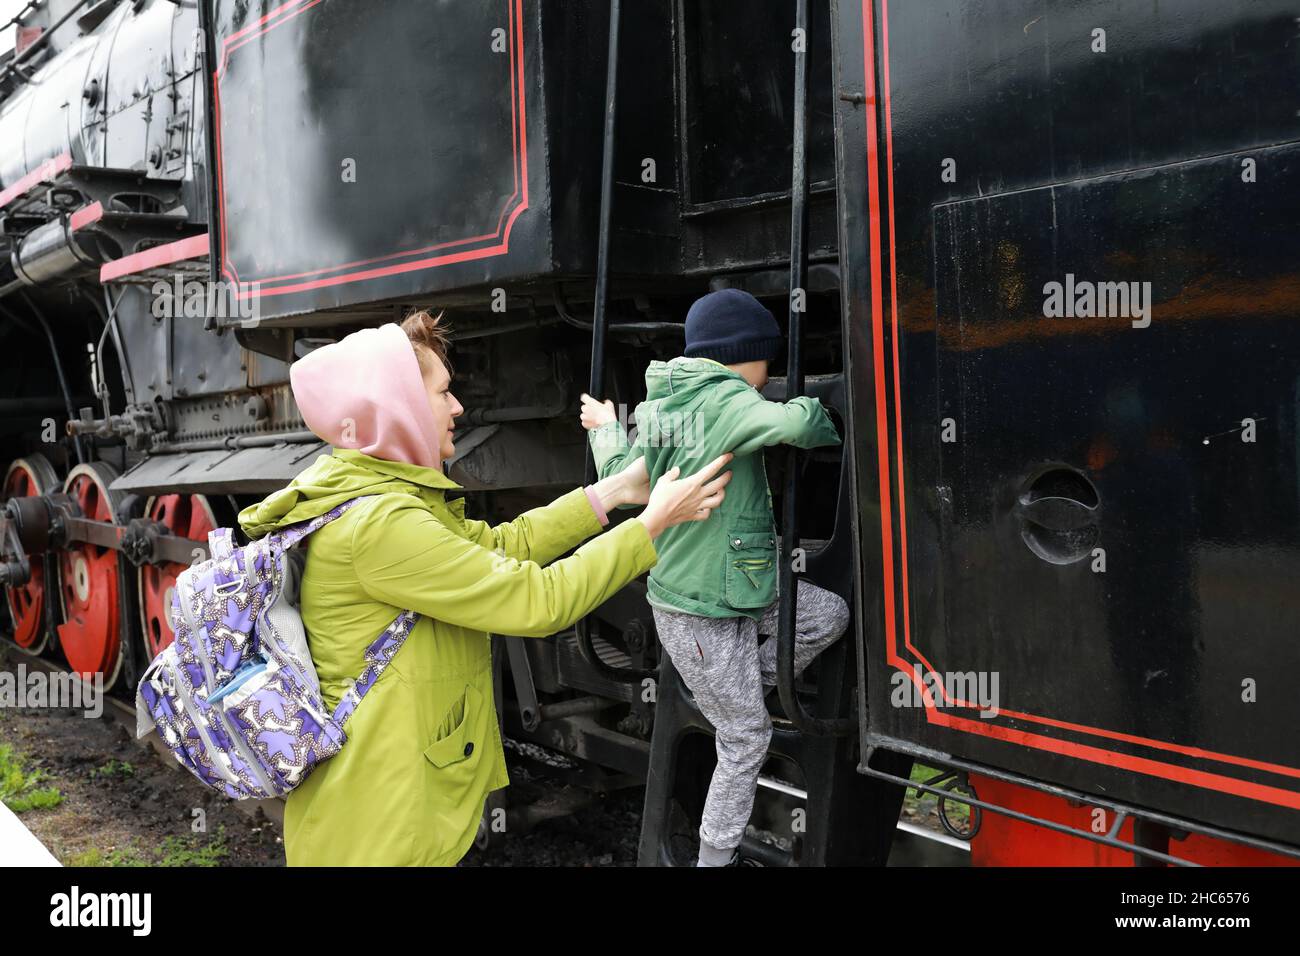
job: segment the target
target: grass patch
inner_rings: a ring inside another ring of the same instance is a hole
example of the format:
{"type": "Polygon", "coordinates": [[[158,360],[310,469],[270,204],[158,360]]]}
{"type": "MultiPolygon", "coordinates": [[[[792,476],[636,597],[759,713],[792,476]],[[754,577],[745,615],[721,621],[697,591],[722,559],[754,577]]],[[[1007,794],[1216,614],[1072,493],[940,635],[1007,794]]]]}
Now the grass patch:
{"type": "Polygon", "coordinates": [[[115,847],[105,851],[98,848],[90,848],[71,857],[67,864],[71,866],[98,867],[218,867],[229,854],[223,826],[210,842],[202,843],[195,837],[170,836],[164,839],[152,853],[137,846],[115,847]]]}
{"type": "Polygon", "coordinates": [[[145,867],[152,865],[135,847],[113,848],[105,852],[95,846],[70,857],[66,865],[77,867],[145,867]]]}
{"type": "Polygon", "coordinates": [[[134,776],[136,770],[130,762],[112,759],[102,766],[94,769],[90,772],[91,778],[102,779],[115,779],[128,778],[134,776]]]}
{"type": "Polygon", "coordinates": [[[224,828],[219,828],[217,833],[211,841],[203,844],[173,836],[163,841],[157,866],[212,867],[219,866],[229,852],[225,842],[224,828]]]}
{"type": "Polygon", "coordinates": [[[0,800],[15,813],[19,814],[33,810],[57,807],[64,798],[56,786],[42,786],[50,777],[41,770],[27,771],[21,758],[9,744],[0,744],[0,800]]]}
{"type": "MultiPolygon", "coordinates": [[[[905,805],[919,814],[927,813],[938,804],[938,795],[922,790],[908,789],[905,798],[905,805]]],[[[965,829],[969,827],[970,806],[959,801],[959,793],[946,801],[946,814],[951,823],[959,829],[965,829]]],[[[910,778],[914,783],[927,783],[941,772],[939,769],[913,762],[910,778]]],[[[946,785],[948,780],[931,785],[941,787],[946,785]]]]}

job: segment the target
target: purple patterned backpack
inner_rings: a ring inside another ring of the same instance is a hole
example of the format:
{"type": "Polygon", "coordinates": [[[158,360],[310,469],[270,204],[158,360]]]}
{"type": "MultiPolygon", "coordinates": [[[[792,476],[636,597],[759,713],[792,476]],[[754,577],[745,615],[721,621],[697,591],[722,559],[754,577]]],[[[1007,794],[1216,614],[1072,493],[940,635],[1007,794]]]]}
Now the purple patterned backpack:
{"type": "Polygon", "coordinates": [[[136,691],[137,738],[155,728],[178,761],[206,785],[234,799],[278,797],[298,786],[318,764],[336,754],[347,740],[343,725],[403,644],[420,615],[405,610],[366,648],[365,667],[332,713],[327,713],[296,604],[305,556],[297,543],[353,506],[361,497],[344,502],[323,515],[266,535],[244,547],[233,548],[231,528],[220,528],[208,533],[210,557],[179,574],[171,607],[175,639],[149,664],[136,691]]]}

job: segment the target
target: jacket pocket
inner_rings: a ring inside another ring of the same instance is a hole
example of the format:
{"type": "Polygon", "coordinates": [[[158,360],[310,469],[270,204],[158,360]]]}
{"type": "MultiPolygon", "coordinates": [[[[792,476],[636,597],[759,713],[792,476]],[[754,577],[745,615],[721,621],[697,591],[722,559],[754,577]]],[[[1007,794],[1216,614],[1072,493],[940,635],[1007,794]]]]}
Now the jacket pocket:
{"type": "Polygon", "coordinates": [[[765,607],[774,601],[776,593],[776,537],[773,531],[733,531],[728,532],[727,550],[725,554],[725,597],[727,604],[734,608],[743,609],[765,607]]]}
{"type": "Polygon", "coordinates": [[[490,759],[486,754],[490,729],[489,719],[495,714],[474,684],[466,684],[464,693],[449,708],[435,740],[424,749],[423,755],[436,769],[433,773],[434,796],[441,802],[453,805],[461,804],[470,796],[476,779],[486,760],[490,759]]]}

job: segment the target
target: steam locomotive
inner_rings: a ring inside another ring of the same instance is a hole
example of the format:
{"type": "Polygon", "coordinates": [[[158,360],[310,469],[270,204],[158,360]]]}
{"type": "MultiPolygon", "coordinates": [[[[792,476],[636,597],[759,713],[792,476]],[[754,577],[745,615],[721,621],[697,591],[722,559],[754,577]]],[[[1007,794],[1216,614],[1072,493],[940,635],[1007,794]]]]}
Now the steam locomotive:
{"type": "MultiPolygon", "coordinates": [[[[305,428],[288,385],[289,364],[320,344],[423,307],[447,312],[466,430],[446,468],[481,517],[503,521],[585,480],[585,438],[575,415],[582,390],[634,408],[648,360],[678,354],[686,305],[711,288],[741,287],[769,303],[792,343],[768,397],[817,394],[844,426],[844,448],[769,453],[784,552],[782,595],[798,573],[845,596],[856,613],[848,635],[795,683],[791,671],[793,607],[782,600],[780,707],[757,825],[783,838],[744,845],[770,864],[884,863],[907,786],[935,795],[975,863],[1294,863],[1300,856],[1298,577],[1300,570],[1299,112],[1280,91],[1300,70],[1295,11],[1281,0],[1075,3],[863,0],[199,0],[33,0],[18,13],[15,50],[0,58],[0,291],[3,580],[15,644],[126,689],[172,636],[167,608],[177,573],[206,551],[206,534],[331,450],[305,428]]],[[[679,863],[672,837],[696,827],[713,759],[710,731],[656,643],[643,586],[633,584],[571,631],[540,640],[493,638],[505,733],[565,755],[588,787],[646,786],[639,862],[679,863]]]]}

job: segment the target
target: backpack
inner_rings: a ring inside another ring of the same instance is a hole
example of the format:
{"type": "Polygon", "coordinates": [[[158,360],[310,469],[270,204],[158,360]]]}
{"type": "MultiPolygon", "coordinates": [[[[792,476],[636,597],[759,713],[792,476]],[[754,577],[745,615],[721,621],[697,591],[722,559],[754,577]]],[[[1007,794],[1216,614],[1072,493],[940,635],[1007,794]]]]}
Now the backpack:
{"type": "Polygon", "coordinates": [[[366,495],[346,501],[322,515],[266,535],[243,547],[233,547],[232,528],[217,528],[208,534],[210,558],[186,569],[177,577],[171,612],[175,640],[156,656],[142,676],[136,693],[137,739],[155,729],[177,760],[206,786],[234,799],[280,797],[299,785],[320,763],[337,754],[346,741],[345,723],[403,644],[420,615],[404,610],[366,649],[364,670],[349,686],[333,713],[327,713],[296,601],[306,554],[295,546],[313,532],[343,514],[366,495]]]}

